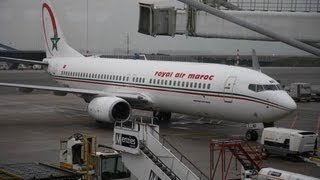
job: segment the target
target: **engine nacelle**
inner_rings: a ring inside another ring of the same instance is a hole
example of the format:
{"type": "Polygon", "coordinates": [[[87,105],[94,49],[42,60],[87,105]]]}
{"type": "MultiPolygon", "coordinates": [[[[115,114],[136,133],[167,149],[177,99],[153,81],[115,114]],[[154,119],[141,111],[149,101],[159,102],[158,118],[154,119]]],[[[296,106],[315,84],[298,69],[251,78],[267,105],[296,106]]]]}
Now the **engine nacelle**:
{"type": "Polygon", "coordinates": [[[88,113],[94,118],[99,121],[105,122],[124,121],[129,119],[131,114],[131,108],[129,103],[123,99],[116,97],[98,97],[96,98],[95,98],[89,103],[88,108],[88,113]]]}

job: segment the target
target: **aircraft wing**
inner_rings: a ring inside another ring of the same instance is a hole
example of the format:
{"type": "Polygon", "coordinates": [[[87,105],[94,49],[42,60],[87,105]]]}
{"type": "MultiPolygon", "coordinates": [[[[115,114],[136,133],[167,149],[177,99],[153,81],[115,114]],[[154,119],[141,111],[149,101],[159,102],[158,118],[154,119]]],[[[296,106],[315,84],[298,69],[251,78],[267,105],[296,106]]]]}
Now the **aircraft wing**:
{"type": "Polygon", "coordinates": [[[19,84],[9,83],[0,83],[0,86],[11,87],[19,88],[20,89],[24,92],[30,92],[36,89],[37,90],[42,90],[60,93],[70,93],[82,95],[104,96],[115,96],[126,100],[130,103],[138,104],[142,104],[146,105],[152,103],[149,97],[140,93],[136,93],[116,92],[110,92],[94,90],[82,89],[77,88],[61,87],[50,86],[34,85],[19,84]]]}
{"type": "Polygon", "coordinates": [[[45,66],[49,64],[46,62],[41,61],[31,60],[16,58],[6,57],[0,56],[0,60],[10,62],[22,63],[27,64],[34,64],[45,65],[45,66]]]}

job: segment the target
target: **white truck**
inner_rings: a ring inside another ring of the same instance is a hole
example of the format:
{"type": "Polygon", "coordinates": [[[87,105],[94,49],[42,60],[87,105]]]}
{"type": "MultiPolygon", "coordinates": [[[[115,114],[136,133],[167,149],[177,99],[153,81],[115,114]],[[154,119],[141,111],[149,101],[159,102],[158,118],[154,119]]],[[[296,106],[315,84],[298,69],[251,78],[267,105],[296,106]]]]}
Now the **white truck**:
{"type": "Polygon", "coordinates": [[[5,62],[0,62],[0,70],[8,70],[9,68],[8,64],[5,62]]]}
{"type": "Polygon", "coordinates": [[[313,177],[296,173],[291,172],[277,169],[272,168],[268,167],[269,168],[262,168],[258,173],[251,171],[243,171],[242,173],[241,180],[250,180],[254,179],[265,180],[320,180],[317,178],[313,177]]]}
{"type": "Polygon", "coordinates": [[[311,87],[310,83],[291,83],[290,87],[289,94],[295,101],[299,102],[303,100],[304,100],[309,102],[311,99],[311,87]]]}
{"type": "Polygon", "coordinates": [[[261,144],[264,145],[265,151],[266,149],[267,154],[271,154],[284,156],[293,155],[305,155],[309,153],[314,151],[317,147],[318,141],[317,136],[318,135],[313,132],[293,129],[274,127],[270,127],[268,128],[264,128],[261,138],[261,144]]]}

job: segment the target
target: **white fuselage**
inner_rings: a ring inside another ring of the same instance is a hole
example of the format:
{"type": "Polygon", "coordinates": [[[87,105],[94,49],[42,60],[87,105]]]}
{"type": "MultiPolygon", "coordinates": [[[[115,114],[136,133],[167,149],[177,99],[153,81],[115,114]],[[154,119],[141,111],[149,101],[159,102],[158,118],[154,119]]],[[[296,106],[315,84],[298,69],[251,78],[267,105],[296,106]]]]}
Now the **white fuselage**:
{"type": "Polygon", "coordinates": [[[53,78],[64,86],[75,88],[115,92],[140,93],[150,98],[152,105],[150,110],[154,110],[166,112],[174,112],[246,123],[265,122],[273,122],[286,115],[296,109],[296,104],[286,92],[280,89],[255,91],[249,89],[249,84],[260,85],[266,85],[278,87],[278,83],[273,79],[262,73],[246,68],[216,64],[160,61],[131,60],[118,59],[96,58],[91,57],[85,58],[48,58],[43,60],[49,62],[48,71],[53,78]]]}

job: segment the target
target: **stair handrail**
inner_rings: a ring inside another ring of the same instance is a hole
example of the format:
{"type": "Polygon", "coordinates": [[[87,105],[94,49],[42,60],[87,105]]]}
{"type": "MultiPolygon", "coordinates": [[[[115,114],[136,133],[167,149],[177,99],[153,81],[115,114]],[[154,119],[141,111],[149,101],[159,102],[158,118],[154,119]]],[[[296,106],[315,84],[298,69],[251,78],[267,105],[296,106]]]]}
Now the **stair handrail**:
{"type": "MultiPolygon", "coordinates": [[[[152,156],[156,158],[155,162],[156,161],[160,163],[165,167],[166,167],[169,172],[174,175],[174,179],[178,180],[182,180],[166,165],[166,164],[162,162],[160,158],[153,153],[145,144],[143,141],[140,141],[140,146],[141,144],[143,148],[147,149],[152,156]]],[[[152,160],[154,162],[151,158],[150,160],[152,160]]]]}
{"type": "MultiPolygon", "coordinates": [[[[181,163],[183,158],[191,165],[193,169],[197,170],[200,174],[200,175],[199,179],[201,180],[203,176],[205,180],[206,179],[209,180],[209,177],[203,172],[195,165],[175,147],[165,138],[161,135],[157,131],[152,128],[149,128],[158,135],[161,140],[162,138],[162,141],[163,147],[165,142],[172,148],[180,155],[180,161],[181,163]]],[[[187,164],[186,166],[188,167],[187,164]]],[[[191,168],[190,170],[192,171],[191,168]]]]}

